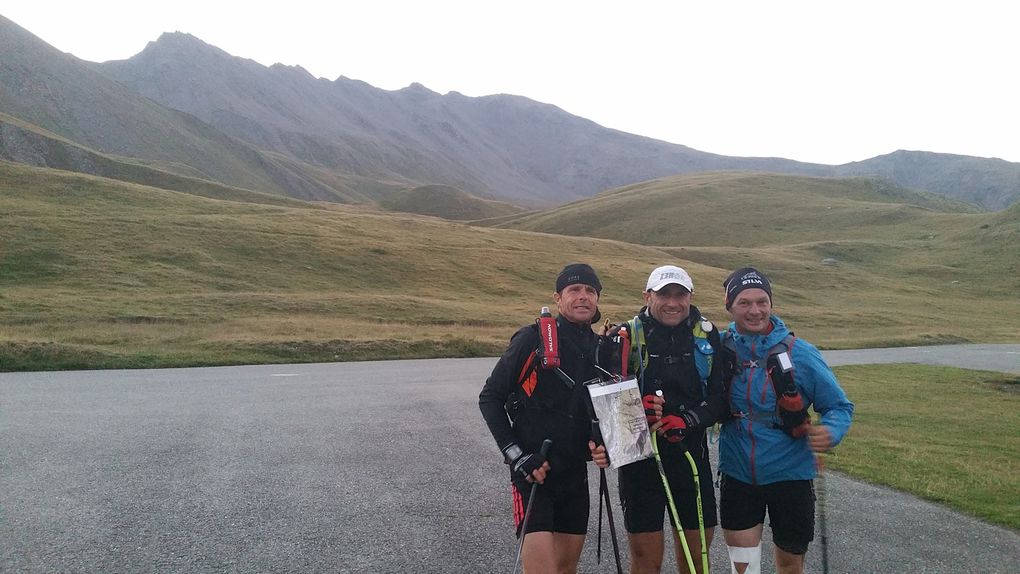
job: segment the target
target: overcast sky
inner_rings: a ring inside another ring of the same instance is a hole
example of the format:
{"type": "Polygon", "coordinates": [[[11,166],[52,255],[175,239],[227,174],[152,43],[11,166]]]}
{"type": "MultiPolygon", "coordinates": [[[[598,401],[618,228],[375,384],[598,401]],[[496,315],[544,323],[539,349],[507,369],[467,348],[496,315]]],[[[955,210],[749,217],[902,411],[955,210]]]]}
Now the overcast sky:
{"type": "Polygon", "coordinates": [[[187,32],[232,54],[266,64],[300,65],[314,75],[332,80],[342,75],[393,91],[416,81],[439,93],[455,91],[472,97],[506,92],[549,103],[608,127],[726,155],[779,157],[837,165],[903,149],[996,157],[1020,163],[1019,20],[1009,0],[922,1],[904,0],[805,1],[571,0],[425,0],[290,1],[275,3],[213,1],[23,1],[3,3],[0,13],[62,51],[93,62],[129,58],[164,32],[187,32]]]}

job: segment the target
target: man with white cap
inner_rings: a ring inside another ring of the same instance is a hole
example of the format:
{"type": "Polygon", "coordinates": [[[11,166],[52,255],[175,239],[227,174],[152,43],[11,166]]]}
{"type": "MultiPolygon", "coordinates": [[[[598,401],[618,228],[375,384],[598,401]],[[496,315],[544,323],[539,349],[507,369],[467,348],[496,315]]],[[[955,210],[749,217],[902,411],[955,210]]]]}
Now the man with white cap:
{"type": "MultiPolygon", "coordinates": [[[[693,281],[685,270],[672,264],[655,268],[648,277],[643,295],[645,305],[627,325],[632,342],[630,362],[638,378],[651,428],[661,436],[658,443],[662,463],[691,556],[701,556],[700,523],[704,526],[706,546],[710,545],[717,520],[715,499],[705,430],[726,415],[726,405],[721,364],[713,360],[720,343],[718,330],[692,305],[693,281]],[[690,452],[698,469],[701,492],[701,513],[700,517],[693,471],[684,451],[690,452]]],[[[655,460],[647,459],[619,468],[619,487],[630,548],[631,574],[661,571],[665,544],[663,532],[665,514],[673,522],[673,514],[666,511],[668,498],[655,460]]],[[[673,523],[674,550],[679,573],[688,573],[688,562],[673,523]]],[[[695,557],[696,568],[701,572],[701,560],[695,557]]]]}

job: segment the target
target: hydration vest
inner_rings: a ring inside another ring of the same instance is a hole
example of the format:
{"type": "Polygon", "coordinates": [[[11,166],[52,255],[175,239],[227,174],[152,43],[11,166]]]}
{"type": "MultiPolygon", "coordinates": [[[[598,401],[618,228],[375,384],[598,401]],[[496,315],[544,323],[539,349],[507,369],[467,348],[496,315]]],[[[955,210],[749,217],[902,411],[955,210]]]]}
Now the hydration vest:
{"type": "MultiPolygon", "coordinates": [[[[516,379],[516,385],[509,394],[505,408],[512,421],[519,410],[535,407],[533,396],[539,385],[540,373],[548,373],[541,378],[548,381],[544,384],[552,384],[554,380],[569,389],[572,403],[583,398],[583,381],[572,381],[560,368],[549,368],[542,366],[543,346],[540,340],[538,347],[528,355],[516,379]]],[[[566,410],[552,409],[571,419],[575,418],[571,411],[572,404],[566,410]]],[[[541,337],[538,321],[530,327],[541,337]]]]}
{"type": "MultiPolygon", "coordinates": [[[[809,423],[808,413],[794,379],[794,371],[791,360],[788,368],[781,366],[780,356],[784,353],[791,355],[796,336],[791,332],[778,343],[769,349],[766,355],[765,365],[757,365],[766,371],[766,378],[771,382],[776,399],[777,415],[781,422],[779,428],[794,438],[799,438],[806,434],[809,423]]],[[[737,363],[736,345],[731,335],[727,333],[721,338],[725,355],[726,367],[724,371],[724,382],[728,396],[732,377],[751,365],[737,363]]]]}
{"type": "MultiPolygon", "coordinates": [[[[714,357],[714,350],[708,337],[715,327],[708,319],[703,317],[693,325],[692,330],[694,341],[694,356],[695,364],[701,384],[703,401],[708,395],[708,381],[712,368],[714,357]]],[[[639,314],[626,323],[632,346],[631,354],[638,356],[636,372],[639,380],[639,387],[644,395],[644,372],[649,359],[645,339],[643,324],[639,314]]]]}

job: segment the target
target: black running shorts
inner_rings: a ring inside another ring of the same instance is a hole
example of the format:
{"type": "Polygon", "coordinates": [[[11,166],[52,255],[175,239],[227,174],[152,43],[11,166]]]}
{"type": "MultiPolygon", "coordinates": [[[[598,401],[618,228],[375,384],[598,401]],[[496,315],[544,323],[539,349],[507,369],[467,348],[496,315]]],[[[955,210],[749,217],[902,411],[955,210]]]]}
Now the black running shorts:
{"type": "Polygon", "coordinates": [[[814,535],[814,508],[815,496],[812,480],[783,481],[764,485],[751,485],[722,474],[720,490],[720,512],[722,528],[728,530],[744,530],[763,523],[767,510],[774,545],[791,554],[805,554],[814,535]]]}
{"type": "MultiPolygon", "coordinates": [[[[619,488],[626,529],[629,533],[662,532],[665,514],[674,528],[676,527],[655,459],[647,459],[621,467],[618,476],[619,488]]],[[[688,460],[678,448],[664,453],[663,462],[676,510],[684,529],[699,529],[697,499],[692,470],[688,460]]],[[[701,502],[705,529],[713,527],[717,524],[717,509],[710,467],[706,461],[699,465],[699,477],[702,496],[701,502]]]]}
{"type": "MultiPolygon", "coordinates": [[[[536,495],[527,526],[527,533],[545,531],[572,534],[586,534],[589,514],[588,470],[586,464],[563,469],[554,469],[543,483],[536,490],[536,495]]],[[[515,530],[519,536],[533,484],[512,475],[512,485],[513,513],[515,530]]]]}

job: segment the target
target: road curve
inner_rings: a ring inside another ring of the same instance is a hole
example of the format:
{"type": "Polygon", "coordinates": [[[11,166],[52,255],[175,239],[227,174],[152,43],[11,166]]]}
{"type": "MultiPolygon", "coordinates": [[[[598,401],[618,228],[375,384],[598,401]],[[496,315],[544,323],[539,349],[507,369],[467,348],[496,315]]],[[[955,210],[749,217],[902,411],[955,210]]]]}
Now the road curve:
{"type": "MultiPolygon", "coordinates": [[[[477,410],[477,394],[495,359],[436,360],[152,370],[0,374],[0,572],[340,572],[344,573],[463,572],[510,572],[514,554],[507,475],[477,410]]],[[[832,572],[1020,572],[1020,535],[894,491],[829,474],[827,516],[832,572]]],[[[608,533],[603,536],[603,563],[595,564],[596,503],[581,572],[613,572],[608,533]]],[[[825,353],[836,365],[861,360],[869,350],[825,353]]],[[[712,548],[713,571],[724,572],[725,552],[720,537],[712,548]]],[[[957,358],[986,352],[979,345],[947,354],[957,358]]],[[[809,571],[820,571],[817,543],[808,556],[809,571]]],[[[618,525],[622,523],[620,508],[613,504],[618,525]]],[[[615,473],[609,473],[615,499],[615,473]]],[[[988,369],[989,360],[974,358],[988,369]]]]}
{"type": "Polygon", "coordinates": [[[824,358],[833,366],[863,364],[918,363],[1020,374],[1020,344],[966,344],[964,345],[950,345],[829,351],[823,351],[824,358]]]}

